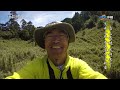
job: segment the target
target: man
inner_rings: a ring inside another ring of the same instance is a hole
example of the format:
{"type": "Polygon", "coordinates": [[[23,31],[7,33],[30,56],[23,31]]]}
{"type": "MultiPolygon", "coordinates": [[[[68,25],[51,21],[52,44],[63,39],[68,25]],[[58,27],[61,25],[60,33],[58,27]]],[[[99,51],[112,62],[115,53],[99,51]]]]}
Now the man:
{"type": "Polygon", "coordinates": [[[95,71],[91,68],[89,67],[87,63],[77,58],[72,58],[74,57],[69,56],[67,51],[69,44],[70,43],[75,41],[75,33],[73,28],[70,24],[62,22],[53,22],[51,23],[46,25],[46,26],[35,31],[35,40],[36,42],[39,46],[47,51],[47,55],[43,56],[45,57],[38,58],[32,61],[27,65],[20,70],[21,71],[16,72],[11,76],[6,77],[6,79],[107,79],[105,76],[100,73],[95,71]]]}

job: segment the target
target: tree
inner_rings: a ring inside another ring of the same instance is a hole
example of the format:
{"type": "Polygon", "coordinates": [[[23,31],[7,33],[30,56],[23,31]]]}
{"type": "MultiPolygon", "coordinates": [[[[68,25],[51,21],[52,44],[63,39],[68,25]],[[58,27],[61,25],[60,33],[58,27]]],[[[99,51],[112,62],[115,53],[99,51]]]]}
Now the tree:
{"type": "Polygon", "coordinates": [[[90,20],[87,20],[85,24],[85,28],[91,29],[91,28],[95,27],[95,24],[92,19],[88,19],[90,20]]]}
{"type": "Polygon", "coordinates": [[[76,12],[72,19],[72,24],[75,30],[75,34],[76,33],[82,28],[84,24],[83,19],[78,12],[76,12]]]}
{"type": "Polygon", "coordinates": [[[19,26],[18,22],[13,19],[10,19],[7,23],[6,21],[6,25],[7,29],[11,31],[13,39],[14,38],[19,38],[20,24],[19,26]]]}
{"type": "Polygon", "coordinates": [[[83,19],[84,22],[89,19],[90,19],[90,15],[91,15],[89,11],[82,11],[81,14],[80,14],[83,19]]]}
{"type": "Polygon", "coordinates": [[[26,29],[27,23],[23,18],[21,21],[22,24],[21,27],[22,30],[26,29]]]}
{"type": "Polygon", "coordinates": [[[22,24],[21,27],[22,25],[22,27],[20,35],[20,38],[24,40],[28,40],[33,39],[33,35],[35,30],[34,24],[33,26],[31,21],[27,22],[23,19],[21,20],[22,24]]]}
{"type": "Polygon", "coordinates": [[[66,18],[60,22],[64,22],[72,24],[72,19],[70,18],[66,18]]]}
{"type": "Polygon", "coordinates": [[[26,41],[30,39],[30,35],[28,31],[29,30],[22,30],[20,34],[20,38],[23,40],[27,40],[26,41]]]}
{"type": "Polygon", "coordinates": [[[35,30],[34,24],[33,26],[31,21],[30,20],[27,24],[27,30],[29,31],[30,39],[33,39],[33,35],[35,30]]]}

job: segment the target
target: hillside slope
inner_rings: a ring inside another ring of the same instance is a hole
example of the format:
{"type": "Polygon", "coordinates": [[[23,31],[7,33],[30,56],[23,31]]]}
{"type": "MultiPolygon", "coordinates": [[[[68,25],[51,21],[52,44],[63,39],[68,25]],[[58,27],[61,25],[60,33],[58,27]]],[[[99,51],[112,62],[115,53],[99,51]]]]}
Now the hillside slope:
{"type": "MultiPolygon", "coordinates": [[[[104,74],[106,74],[104,67],[105,65],[104,66],[105,57],[104,52],[105,54],[105,48],[104,41],[105,43],[104,36],[105,30],[103,29],[97,29],[96,27],[92,29],[87,29],[80,31],[76,34],[76,42],[71,44],[70,45],[69,49],[70,51],[69,53],[74,56],[79,58],[85,61],[92,67],[93,67],[93,69],[98,71],[104,74]]],[[[120,66],[120,24],[116,22],[115,21],[116,27],[117,28],[113,27],[112,28],[112,32],[111,30],[112,36],[112,48],[111,46],[112,51],[112,55],[111,70],[109,74],[106,75],[110,78],[120,78],[120,68],[119,70],[120,66]]]]}
{"type": "MultiPolygon", "coordinates": [[[[96,29],[96,27],[89,29],[82,30],[77,33],[76,34],[76,41],[73,43],[69,44],[69,46],[68,51],[70,55],[74,57],[79,58],[87,62],[93,69],[102,73],[106,75],[106,74],[104,67],[105,65],[104,66],[105,57],[104,52],[105,54],[104,47],[105,47],[104,42],[104,36],[105,30],[103,29],[96,29]]],[[[17,40],[5,40],[1,39],[0,42],[0,63],[0,78],[2,78],[6,76],[11,74],[11,72],[18,70],[28,61],[32,60],[37,57],[40,56],[44,56],[42,55],[46,54],[45,50],[42,49],[37,46],[34,46],[33,43],[28,43],[27,41],[17,40]]],[[[120,78],[120,41],[120,24],[116,22],[116,28],[113,27],[112,34],[112,44],[113,42],[112,49],[112,64],[111,71],[109,75],[107,75],[110,78],[120,78]]]]}

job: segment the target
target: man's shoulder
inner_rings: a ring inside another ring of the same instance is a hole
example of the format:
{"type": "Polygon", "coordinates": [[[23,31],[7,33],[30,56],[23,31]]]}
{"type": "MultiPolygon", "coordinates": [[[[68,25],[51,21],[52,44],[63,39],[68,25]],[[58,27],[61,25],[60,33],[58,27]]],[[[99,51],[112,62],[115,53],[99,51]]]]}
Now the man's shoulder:
{"type": "Polygon", "coordinates": [[[85,61],[79,58],[71,56],[69,56],[69,59],[73,61],[80,62],[85,62],[85,61]]]}
{"type": "Polygon", "coordinates": [[[48,56],[43,56],[41,57],[37,57],[32,60],[33,61],[28,62],[28,64],[36,64],[34,65],[38,64],[41,64],[45,62],[47,57],[48,56]]]}
{"type": "Polygon", "coordinates": [[[79,58],[71,56],[69,56],[70,61],[72,62],[80,65],[80,64],[87,63],[85,61],[79,58]]]}

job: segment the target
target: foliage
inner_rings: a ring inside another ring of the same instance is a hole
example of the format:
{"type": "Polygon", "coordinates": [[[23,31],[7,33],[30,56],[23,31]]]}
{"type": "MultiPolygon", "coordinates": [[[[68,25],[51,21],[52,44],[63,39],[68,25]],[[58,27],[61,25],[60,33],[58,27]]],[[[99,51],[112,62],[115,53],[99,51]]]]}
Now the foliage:
{"type": "MultiPolygon", "coordinates": [[[[67,22],[71,24],[72,24],[75,29],[76,35],[76,42],[70,44],[68,49],[68,53],[72,56],[83,60],[87,62],[93,69],[102,73],[108,77],[109,78],[117,79],[120,78],[120,59],[119,61],[120,55],[120,47],[119,49],[120,43],[119,44],[120,39],[120,21],[119,17],[120,13],[117,11],[110,12],[109,10],[107,13],[107,15],[112,15],[114,16],[114,20],[112,20],[112,32],[111,30],[112,36],[112,64],[110,73],[106,73],[104,67],[104,32],[105,32],[103,28],[104,28],[104,22],[103,22],[97,18],[101,15],[100,11],[83,11],[79,14],[80,13],[74,13],[76,14],[72,17],[74,18],[67,18],[63,20],[63,22],[67,22]]],[[[22,20],[22,27],[20,28],[16,21],[8,20],[10,21],[5,24],[0,24],[0,70],[0,78],[3,78],[7,76],[12,74],[12,72],[16,71],[23,67],[28,61],[30,61],[39,56],[42,56],[46,54],[45,50],[42,49],[35,45],[35,43],[30,41],[31,40],[33,40],[34,42],[33,35],[35,28],[31,21],[27,22],[24,20],[22,20]],[[24,40],[29,40],[27,41],[22,41],[24,40]],[[8,40],[5,39],[10,39],[8,40]]]]}
{"type": "Polygon", "coordinates": [[[45,51],[37,46],[34,45],[34,43],[28,43],[28,41],[24,41],[17,39],[7,40],[1,39],[0,42],[0,69],[1,73],[5,74],[0,77],[0,78],[7,75],[11,74],[15,71],[20,69],[21,67],[27,63],[27,61],[30,61],[39,56],[43,56],[45,53],[45,51]]]}
{"type": "Polygon", "coordinates": [[[98,29],[103,28],[105,27],[104,22],[100,20],[101,21],[98,21],[97,27],[98,29]]]}
{"type": "MultiPolygon", "coordinates": [[[[22,23],[21,28],[17,21],[14,20],[16,19],[10,19],[9,21],[4,24],[2,23],[0,23],[0,29],[1,33],[5,31],[7,34],[0,35],[0,37],[7,39],[14,38],[20,38],[24,40],[28,40],[33,39],[33,35],[36,28],[32,23],[31,21],[25,21],[25,19],[22,19],[21,21],[21,25],[22,23]],[[12,32],[12,36],[11,34],[12,32]]],[[[90,29],[97,26],[98,29],[103,28],[104,28],[104,26],[103,22],[99,21],[99,16],[101,16],[103,12],[104,11],[81,11],[81,13],[75,12],[74,16],[71,18],[66,18],[62,20],[62,22],[66,22],[71,24],[74,28],[75,29],[75,33],[79,32],[79,31],[84,29],[86,28],[90,29]]],[[[106,15],[109,16],[113,16],[113,20],[120,22],[120,11],[106,11],[106,15]]],[[[116,27],[115,24],[116,23],[113,23],[113,27],[116,27]]]]}
{"type": "Polygon", "coordinates": [[[87,20],[85,24],[85,28],[91,29],[91,28],[95,27],[95,24],[93,20],[92,19],[88,19],[90,20],[87,20]]]}

